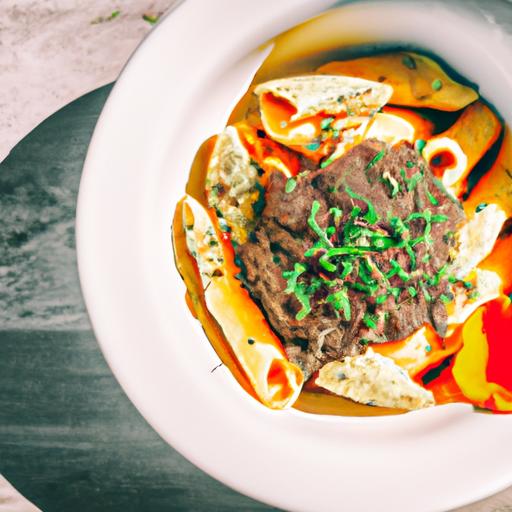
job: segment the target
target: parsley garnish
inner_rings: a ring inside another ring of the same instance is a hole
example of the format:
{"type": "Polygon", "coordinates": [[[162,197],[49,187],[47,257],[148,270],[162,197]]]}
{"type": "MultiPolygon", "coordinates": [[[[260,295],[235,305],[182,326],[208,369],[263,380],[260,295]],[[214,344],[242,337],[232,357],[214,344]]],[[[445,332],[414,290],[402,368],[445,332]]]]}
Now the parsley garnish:
{"type": "Polygon", "coordinates": [[[288,178],[288,179],[285,186],[285,192],[287,193],[291,193],[295,189],[297,184],[296,180],[292,178],[288,178]]]}
{"type": "Polygon", "coordinates": [[[426,194],[428,199],[431,204],[435,206],[439,205],[439,202],[434,196],[427,188],[426,190],[426,194]]]}
{"type": "Polygon", "coordinates": [[[152,25],[156,24],[159,20],[160,19],[160,15],[156,15],[144,14],[142,15],[142,19],[152,25]]]}
{"type": "Polygon", "coordinates": [[[320,163],[320,168],[323,169],[331,164],[334,160],[333,158],[328,158],[320,163]]]}
{"type": "Polygon", "coordinates": [[[342,310],[346,321],[350,321],[351,317],[351,310],[350,301],[349,301],[346,288],[342,288],[327,297],[326,301],[332,305],[337,310],[342,310]]]}
{"type": "Polygon", "coordinates": [[[414,58],[407,54],[405,54],[402,59],[402,64],[411,70],[415,70],[417,66],[415,61],[414,58]]]}
{"type": "Polygon", "coordinates": [[[332,244],[328,238],[327,234],[321,229],[316,220],[316,216],[320,208],[320,203],[315,199],[312,204],[311,213],[307,221],[310,228],[313,230],[325,247],[332,247],[332,244]]]}
{"type": "Polygon", "coordinates": [[[296,315],[296,320],[301,320],[307,316],[311,311],[311,307],[306,284],[298,282],[298,278],[307,270],[307,266],[300,263],[295,263],[293,271],[285,271],[282,275],[287,281],[287,286],[284,293],[291,294],[293,293],[298,301],[302,306],[300,311],[296,315]]]}
{"type": "Polygon", "coordinates": [[[426,141],[422,139],[418,139],[417,141],[416,139],[415,145],[416,151],[420,154],[422,154],[423,150],[424,149],[426,145],[426,141]]]}
{"type": "Polygon", "coordinates": [[[328,130],[334,120],[334,118],[333,117],[329,117],[321,120],[320,126],[322,130],[328,130]]]}
{"type": "Polygon", "coordinates": [[[438,91],[442,89],[443,85],[442,81],[439,79],[434,79],[431,85],[433,90],[436,91],[438,91]]]}
{"type": "Polygon", "coordinates": [[[364,318],[363,316],[363,321],[366,326],[371,329],[376,329],[377,327],[377,320],[378,320],[375,315],[370,315],[372,314],[365,313],[364,318]]]}
{"type": "Polygon", "coordinates": [[[374,158],[370,161],[366,167],[367,170],[371,168],[385,156],[386,152],[385,150],[382,150],[376,154],[374,158]]]}
{"type": "Polygon", "coordinates": [[[345,186],[345,191],[351,198],[360,200],[364,202],[367,206],[368,210],[366,214],[362,217],[371,225],[374,224],[380,219],[376,212],[374,207],[370,201],[364,197],[354,192],[347,186],[345,186]]]}
{"type": "Polygon", "coordinates": [[[400,169],[400,174],[406,184],[406,187],[409,192],[412,191],[423,178],[424,177],[422,173],[420,172],[416,173],[410,178],[408,178],[406,173],[404,169],[400,169]]]}

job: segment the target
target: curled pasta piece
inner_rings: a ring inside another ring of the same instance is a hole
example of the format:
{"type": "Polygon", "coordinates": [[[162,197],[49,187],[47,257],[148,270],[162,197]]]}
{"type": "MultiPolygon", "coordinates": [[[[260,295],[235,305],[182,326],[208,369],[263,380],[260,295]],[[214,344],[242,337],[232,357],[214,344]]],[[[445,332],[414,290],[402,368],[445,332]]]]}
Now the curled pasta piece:
{"type": "Polygon", "coordinates": [[[461,197],[466,190],[466,179],[473,168],[499,137],[501,130],[501,125],[497,117],[487,106],[480,102],[476,102],[467,108],[456,122],[446,131],[429,139],[423,151],[423,155],[429,164],[435,175],[441,177],[444,186],[456,196],[461,197]]]}
{"type": "Polygon", "coordinates": [[[254,91],[258,97],[261,121],[266,132],[274,140],[291,148],[317,162],[322,158],[331,155],[337,147],[351,146],[360,141],[370,117],[388,101],[392,93],[391,86],[354,77],[307,75],[269,81],[258,85],[254,91]]]}
{"type": "Polygon", "coordinates": [[[206,195],[210,206],[220,213],[232,231],[232,239],[238,243],[247,241],[247,234],[255,227],[256,215],[264,204],[263,199],[264,186],[271,171],[280,171],[288,178],[297,174],[300,167],[297,156],[268,138],[259,136],[257,128],[242,122],[232,126],[227,126],[216,138],[209,160],[206,176],[206,195]]]}
{"type": "Polygon", "coordinates": [[[187,196],[183,203],[183,226],[189,253],[195,258],[203,286],[206,306],[222,330],[226,340],[259,400],[270,408],[281,409],[291,406],[297,398],[303,385],[303,375],[300,369],[286,358],[282,345],[270,328],[265,318],[235,275],[238,270],[234,262],[232,250],[222,242],[214,222],[206,209],[194,199],[187,196]]]}
{"type": "Polygon", "coordinates": [[[470,217],[480,205],[495,203],[506,213],[507,217],[512,217],[512,135],[509,128],[505,128],[504,138],[497,159],[489,171],[480,179],[471,192],[468,199],[463,203],[465,210],[470,217]]]}
{"type": "Polygon", "coordinates": [[[451,264],[450,270],[454,276],[462,280],[487,257],[491,254],[501,231],[506,220],[506,213],[494,204],[490,204],[474,214],[472,218],[462,226],[457,235],[457,252],[451,264]]]}
{"type": "Polygon", "coordinates": [[[376,81],[392,86],[393,92],[390,104],[416,107],[424,107],[447,111],[457,111],[467,106],[478,98],[477,92],[470,88],[452,80],[435,61],[425,56],[410,52],[394,52],[374,56],[342,61],[334,61],[319,67],[318,72],[328,74],[335,74],[358,77],[376,81]]]}
{"type": "Polygon", "coordinates": [[[413,381],[408,374],[391,359],[374,352],[372,348],[368,348],[365,354],[345,357],[342,361],[329,362],[321,368],[315,384],[341,396],[370,405],[408,410],[420,409],[434,405],[433,395],[413,381]]]}

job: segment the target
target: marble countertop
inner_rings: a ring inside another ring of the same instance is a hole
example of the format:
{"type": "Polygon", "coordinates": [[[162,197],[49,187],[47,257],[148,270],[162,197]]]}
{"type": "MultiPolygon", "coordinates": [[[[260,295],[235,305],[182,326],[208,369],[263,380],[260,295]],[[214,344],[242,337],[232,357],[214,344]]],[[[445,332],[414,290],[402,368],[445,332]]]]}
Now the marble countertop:
{"type": "MultiPolygon", "coordinates": [[[[80,171],[93,128],[111,86],[99,87],[114,81],[131,52],[152,27],[151,22],[177,0],[1,0],[0,5],[0,72],[3,78],[0,99],[0,248],[0,350],[0,473],[42,510],[104,511],[177,510],[272,510],[236,493],[196,469],[157,436],[131,404],[108,369],[92,333],[81,296],[76,268],[74,218],[80,171]]],[[[484,501],[459,509],[465,512],[512,512],[512,488],[484,501]]],[[[0,510],[16,510],[4,508],[0,482],[0,510]]]]}
{"type": "Polygon", "coordinates": [[[143,38],[152,28],[152,21],[172,6],[177,0],[1,0],[0,5],[0,73],[2,80],[0,95],[0,161],[6,156],[11,148],[33,128],[56,110],[84,94],[98,87],[114,81],[130,55],[143,38]]]}

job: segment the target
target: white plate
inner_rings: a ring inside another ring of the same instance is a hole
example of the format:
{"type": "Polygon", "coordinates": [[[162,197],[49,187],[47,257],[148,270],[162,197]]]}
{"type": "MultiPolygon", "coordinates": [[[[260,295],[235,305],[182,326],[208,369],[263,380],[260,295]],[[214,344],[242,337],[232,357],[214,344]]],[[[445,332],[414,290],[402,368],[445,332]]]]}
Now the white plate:
{"type": "MultiPolygon", "coordinates": [[[[512,417],[477,414],[464,405],[445,406],[397,417],[365,418],[320,417],[295,411],[273,412],[246,395],[223,366],[211,374],[219,359],[185,305],[184,286],[173,264],[170,229],[174,205],[183,193],[190,163],[201,141],[221,129],[237,95],[244,89],[268,48],[250,53],[272,36],[331,5],[329,0],[188,1],[171,13],[143,43],[124,70],[103,111],[90,146],[80,190],[77,221],[79,266],[85,299],[98,340],[111,367],[129,397],[160,435],[201,469],[240,492],[284,509],[311,511],[351,510],[443,511],[484,497],[512,484],[512,417]]],[[[398,6],[396,2],[358,3],[343,7],[342,15],[335,15],[322,32],[360,41],[408,41],[432,49],[481,86],[483,92],[511,122],[511,52],[506,40],[491,26],[454,13],[452,8],[408,2],[398,6]]]]}

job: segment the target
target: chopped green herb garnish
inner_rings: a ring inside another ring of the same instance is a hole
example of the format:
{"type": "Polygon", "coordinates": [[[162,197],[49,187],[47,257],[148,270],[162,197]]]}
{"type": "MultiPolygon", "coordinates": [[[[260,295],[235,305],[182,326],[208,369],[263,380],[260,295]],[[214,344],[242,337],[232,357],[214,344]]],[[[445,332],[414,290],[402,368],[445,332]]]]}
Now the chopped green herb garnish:
{"type": "Polygon", "coordinates": [[[416,173],[408,180],[407,185],[407,189],[409,192],[412,191],[423,178],[422,174],[418,172],[419,173],[416,173]]]}
{"type": "Polygon", "coordinates": [[[396,260],[391,259],[390,262],[391,267],[392,267],[390,271],[385,274],[388,279],[393,276],[396,275],[401,279],[406,282],[406,281],[410,280],[410,276],[399,264],[396,260]]]}
{"type": "Polygon", "coordinates": [[[431,352],[432,350],[432,346],[429,344],[425,346],[425,351],[427,352],[431,352]]]}
{"type": "Polygon", "coordinates": [[[351,198],[360,200],[364,202],[367,206],[368,210],[366,214],[362,217],[370,224],[375,224],[379,219],[374,207],[370,201],[362,196],[354,192],[347,186],[345,186],[345,191],[351,198]]]}
{"type": "Polygon", "coordinates": [[[330,157],[325,160],[321,162],[320,167],[322,169],[323,169],[331,164],[334,160],[334,159],[330,157]]]}
{"type": "Polygon", "coordinates": [[[316,216],[320,208],[320,203],[315,199],[312,204],[311,213],[308,219],[308,223],[309,227],[313,230],[325,247],[332,247],[332,244],[328,238],[326,233],[322,230],[316,221],[316,216]]]}
{"type": "Polygon", "coordinates": [[[285,191],[286,193],[290,193],[295,189],[297,184],[296,180],[292,178],[288,178],[287,182],[286,180],[285,191]]]}
{"type": "Polygon", "coordinates": [[[468,296],[469,299],[473,300],[479,297],[480,294],[478,290],[473,290],[468,296]]]}
{"type": "Polygon", "coordinates": [[[405,54],[402,59],[402,64],[411,70],[415,70],[417,66],[416,67],[416,62],[414,59],[414,58],[407,54],[405,54]]]}
{"type": "Polygon", "coordinates": [[[369,285],[375,285],[376,282],[372,275],[373,268],[372,267],[365,258],[361,259],[358,271],[358,275],[363,283],[369,285]]]}
{"type": "Polygon", "coordinates": [[[401,186],[400,188],[400,183],[390,175],[388,175],[390,174],[385,172],[380,180],[384,183],[389,187],[390,191],[391,198],[394,198],[399,193],[401,186]]]}
{"type": "Polygon", "coordinates": [[[160,18],[160,15],[157,15],[143,14],[142,17],[143,20],[151,24],[152,25],[156,24],[160,18]]]}
{"type": "Polygon", "coordinates": [[[392,228],[396,235],[400,235],[406,232],[408,229],[402,219],[398,217],[391,217],[390,219],[390,223],[392,228]]]}
{"type": "Polygon", "coordinates": [[[284,293],[293,293],[297,286],[297,281],[300,276],[307,270],[307,266],[301,263],[295,263],[293,271],[284,271],[282,275],[287,281],[287,286],[284,293]]]}
{"type": "Polygon", "coordinates": [[[311,312],[311,306],[305,283],[298,283],[298,279],[307,269],[306,265],[299,263],[295,263],[293,271],[285,271],[282,275],[287,281],[287,286],[284,293],[291,294],[293,293],[298,301],[302,306],[300,311],[296,315],[296,320],[301,320],[311,312]]]}
{"type": "Polygon", "coordinates": [[[406,167],[410,169],[414,167],[415,165],[415,163],[411,161],[407,161],[406,163],[406,167]]]}
{"type": "Polygon", "coordinates": [[[370,235],[371,242],[374,250],[383,250],[399,246],[394,239],[390,237],[378,235],[374,235],[370,235]]]}
{"type": "Polygon", "coordinates": [[[317,142],[313,142],[315,143],[312,143],[305,145],[305,148],[311,151],[315,151],[319,149],[321,144],[317,142]]]}
{"type": "Polygon", "coordinates": [[[408,292],[411,297],[414,298],[416,297],[418,292],[417,291],[414,287],[410,286],[407,289],[408,292]]]}
{"type": "Polygon", "coordinates": [[[297,293],[295,294],[297,299],[300,303],[302,307],[300,311],[296,314],[296,319],[300,321],[301,320],[305,318],[311,311],[311,307],[310,303],[309,298],[306,294],[301,293],[297,293]]]}
{"type": "Polygon", "coordinates": [[[445,294],[441,294],[439,297],[441,301],[445,304],[452,302],[452,299],[446,295],[445,294]]]}
{"type": "Polygon", "coordinates": [[[386,152],[385,150],[382,150],[376,154],[374,158],[370,161],[366,167],[367,170],[371,168],[385,156],[386,152]]]}
{"type": "Polygon", "coordinates": [[[417,141],[416,139],[415,145],[416,151],[420,154],[422,154],[423,150],[424,149],[426,145],[426,141],[422,139],[418,139],[417,141]]]}
{"type": "Polygon", "coordinates": [[[431,85],[433,90],[436,91],[438,91],[442,89],[443,85],[442,81],[439,79],[434,79],[431,85]]]}
{"type": "Polygon", "coordinates": [[[344,279],[352,272],[353,268],[353,264],[349,261],[342,261],[342,265],[344,270],[340,276],[341,279],[344,279]]]}
{"type": "Polygon", "coordinates": [[[342,310],[346,321],[350,321],[351,317],[351,311],[350,302],[348,298],[347,291],[345,288],[342,288],[327,297],[326,301],[332,305],[336,310],[342,310]]]}
{"type": "Polygon", "coordinates": [[[422,173],[420,172],[415,173],[411,178],[408,178],[406,173],[404,169],[400,169],[400,174],[406,184],[406,187],[409,192],[412,191],[423,178],[424,177],[422,173]]]}
{"type": "Polygon", "coordinates": [[[332,207],[329,209],[329,213],[333,216],[335,224],[339,224],[338,223],[341,218],[343,214],[342,210],[336,207],[332,207]]]}
{"type": "Polygon", "coordinates": [[[395,301],[397,301],[401,293],[401,288],[397,287],[390,287],[386,290],[395,298],[395,301]]]}
{"type": "Polygon", "coordinates": [[[463,286],[467,289],[471,289],[473,288],[473,284],[471,282],[467,281],[463,281],[463,286]]]}
{"type": "Polygon", "coordinates": [[[327,236],[331,237],[332,236],[336,233],[336,228],[333,226],[329,226],[326,230],[326,232],[327,236]]]}
{"type": "Polygon", "coordinates": [[[121,10],[114,10],[110,15],[106,17],[100,16],[91,21],[91,24],[97,24],[114,20],[116,18],[121,14],[121,10]]]}
{"type": "Polygon", "coordinates": [[[426,190],[426,194],[429,201],[432,205],[437,206],[439,205],[439,202],[431,192],[427,189],[426,190]]]}
{"type": "Polygon", "coordinates": [[[475,210],[476,213],[478,213],[485,209],[488,205],[487,203],[482,203],[478,204],[475,210]]]}
{"type": "Polygon", "coordinates": [[[445,244],[449,244],[452,239],[455,235],[456,234],[452,231],[447,231],[447,232],[443,234],[443,241],[445,244]]]}
{"type": "Polygon", "coordinates": [[[330,272],[335,272],[337,268],[334,264],[330,263],[330,259],[338,256],[349,255],[362,255],[371,250],[370,248],[366,247],[337,247],[329,249],[319,258],[319,262],[322,267],[326,270],[330,272]]]}
{"type": "Polygon", "coordinates": [[[375,303],[380,305],[381,304],[385,302],[387,300],[388,296],[387,294],[383,294],[378,296],[375,298],[375,303]]]}
{"type": "Polygon", "coordinates": [[[334,120],[334,118],[333,117],[323,118],[320,124],[320,126],[322,130],[328,130],[334,120]]]}
{"type": "Polygon", "coordinates": [[[373,315],[366,313],[365,314],[363,318],[363,321],[366,326],[371,329],[376,329],[377,327],[376,317],[373,315]]]}
{"type": "Polygon", "coordinates": [[[275,264],[279,264],[281,263],[281,259],[278,255],[274,255],[272,259],[275,264]]]}
{"type": "Polygon", "coordinates": [[[443,214],[438,214],[436,215],[432,215],[431,220],[432,223],[442,223],[448,221],[449,217],[443,214]]]}
{"type": "Polygon", "coordinates": [[[328,188],[328,192],[331,193],[336,193],[337,191],[336,187],[332,186],[329,186],[328,188]]]}
{"type": "Polygon", "coordinates": [[[359,344],[365,346],[366,346],[371,342],[366,338],[362,338],[359,340],[359,344]]]}
{"type": "Polygon", "coordinates": [[[422,291],[426,301],[430,303],[431,301],[432,303],[432,297],[428,291],[425,287],[426,286],[422,285],[422,291]]]}
{"type": "Polygon", "coordinates": [[[353,219],[357,217],[358,217],[362,210],[360,207],[356,206],[352,209],[350,216],[353,219]]]}
{"type": "Polygon", "coordinates": [[[448,266],[447,264],[444,264],[438,271],[435,276],[429,279],[428,280],[428,284],[432,286],[437,286],[439,283],[441,279],[446,273],[448,266]]]}
{"type": "Polygon", "coordinates": [[[410,264],[411,270],[415,270],[416,268],[416,256],[415,252],[410,243],[408,240],[403,240],[403,246],[407,253],[411,261],[410,264]]]}
{"type": "Polygon", "coordinates": [[[364,284],[357,282],[347,282],[346,285],[352,289],[355,290],[362,292],[369,296],[373,296],[378,289],[379,286],[375,283],[376,284],[364,284]]]}

